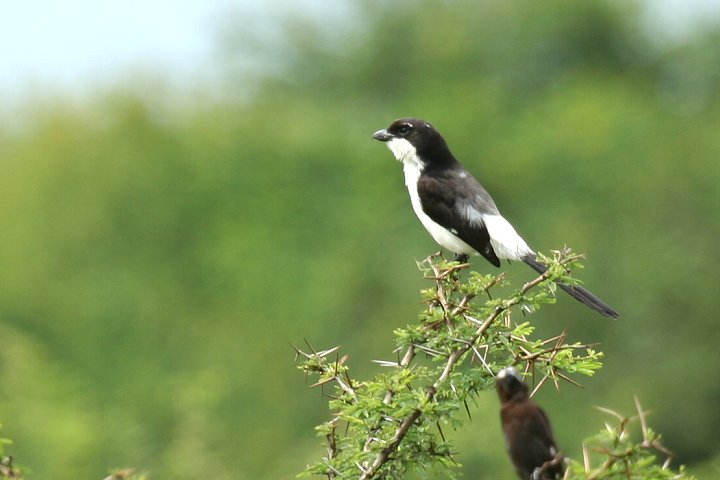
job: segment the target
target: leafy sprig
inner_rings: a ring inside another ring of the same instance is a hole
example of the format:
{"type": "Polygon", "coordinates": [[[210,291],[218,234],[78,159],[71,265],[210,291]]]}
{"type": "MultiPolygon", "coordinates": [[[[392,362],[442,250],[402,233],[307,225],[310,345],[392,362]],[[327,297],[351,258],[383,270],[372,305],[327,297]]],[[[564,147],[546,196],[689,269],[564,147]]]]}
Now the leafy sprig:
{"type": "Polygon", "coordinates": [[[554,302],[555,282],[575,283],[569,272],[577,266],[581,257],[566,249],[541,258],[549,266],[548,271],[529,281],[505,297],[493,297],[492,290],[509,285],[503,274],[495,276],[469,272],[465,281],[461,275],[469,265],[446,261],[439,253],[429,257],[417,265],[432,286],[420,291],[426,306],[419,314],[418,322],[394,331],[399,359],[377,361],[386,371],[369,381],[360,382],[350,378],[346,356],[340,357],[339,347],[319,351],[312,348],[296,349],[300,369],[319,378],[312,386],[333,385],[330,402],[333,418],[316,428],[326,442],[326,456],[311,466],[301,475],[323,475],[329,478],[401,478],[408,469],[426,470],[438,466],[447,468],[446,477],[453,478],[459,475],[452,445],[444,436],[443,427],[456,428],[460,423],[458,412],[465,411],[469,414],[468,400],[480,391],[494,388],[494,373],[506,366],[513,365],[536,377],[536,391],[549,379],[557,386],[562,379],[573,383],[572,374],[592,375],[601,365],[602,353],[583,343],[567,343],[565,332],[546,339],[534,338],[535,328],[525,319],[544,305],[554,302]],[[522,323],[513,321],[516,315],[524,315],[522,323]]]}
{"type": "Polygon", "coordinates": [[[606,423],[604,430],[583,442],[583,462],[570,460],[567,478],[593,480],[627,479],[690,480],[694,478],[686,472],[682,465],[676,472],[670,468],[672,454],[661,442],[661,436],[648,427],[647,418],[648,412],[644,410],[635,396],[637,415],[629,418],[607,408],[595,407],[601,411],[615,418],[616,424],[606,423]],[[630,427],[636,423],[640,424],[640,439],[634,442],[630,427]]]}

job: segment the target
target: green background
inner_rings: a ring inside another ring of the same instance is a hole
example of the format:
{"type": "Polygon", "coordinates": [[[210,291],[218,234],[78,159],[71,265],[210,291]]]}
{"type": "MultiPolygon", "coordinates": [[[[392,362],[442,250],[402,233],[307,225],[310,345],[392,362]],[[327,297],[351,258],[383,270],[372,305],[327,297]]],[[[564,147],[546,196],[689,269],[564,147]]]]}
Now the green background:
{"type": "MultiPolygon", "coordinates": [[[[139,467],[158,479],[291,479],[324,451],[312,427],[328,418],[326,399],[308,387],[294,365],[291,342],[323,348],[341,344],[355,376],[363,378],[379,371],[371,359],[394,359],[392,330],[416,319],[423,282],[414,262],[438,249],[411,212],[399,163],[370,135],[400,116],[422,116],[443,132],[456,155],[493,195],[501,210],[535,249],[545,252],[566,245],[589,255],[579,278],[624,315],[619,321],[607,321],[564,296],[534,317],[543,335],[567,330],[570,341],[600,342],[607,366],[593,379],[579,378],[584,387],[543,388],[537,398],[550,414],[560,447],[580,459],[582,439],[600,430],[605,417],[591,407],[601,405],[632,415],[637,394],[668,447],[701,478],[715,478],[720,470],[718,283],[720,220],[720,31],[704,30],[682,44],[663,44],[644,35],[638,9],[619,2],[549,1],[376,1],[345,2],[353,22],[319,26],[312,18],[277,18],[272,35],[246,18],[231,18],[220,36],[217,66],[223,77],[180,96],[159,71],[119,81],[82,97],[41,92],[0,116],[0,419],[17,463],[31,467],[29,478],[102,478],[110,467],[139,467]],[[255,68],[245,68],[242,59],[255,59],[255,68]]],[[[453,434],[466,478],[514,478],[504,453],[494,392],[483,392],[473,407],[473,420],[453,434]]],[[[510,278],[517,286],[532,274],[524,265],[509,265],[510,278]]],[[[478,256],[472,266],[486,273],[495,269],[478,256]]]]}

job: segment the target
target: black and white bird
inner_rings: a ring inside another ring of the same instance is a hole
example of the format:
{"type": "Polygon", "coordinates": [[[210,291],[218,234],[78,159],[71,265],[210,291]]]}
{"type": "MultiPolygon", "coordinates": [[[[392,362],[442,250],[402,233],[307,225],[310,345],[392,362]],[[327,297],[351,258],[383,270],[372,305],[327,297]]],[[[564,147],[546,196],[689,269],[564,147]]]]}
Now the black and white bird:
{"type": "MultiPolygon", "coordinates": [[[[413,209],[422,224],[438,244],[462,258],[478,253],[498,268],[502,259],[523,261],[541,274],[548,268],[538,261],[535,253],[501,214],[492,198],[479,182],[456,160],[440,133],[428,122],[415,118],[404,118],[395,121],[387,128],[374,133],[373,138],[385,143],[398,161],[403,163],[404,174],[413,209]]],[[[597,297],[582,287],[559,283],[558,286],[577,300],[607,317],[618,318],[620,314],[597,297]]]]}
{"type": "Polygon", "coordinates": [[[507,367],[496,374],[496,389],[501,403],[500,418],[509,457],[519,477],[524,480],[546,480],[559,478],[563,476],[565,468],[562,455],[559,451],[555,442],[549,419],[545,411],[529,397],[529,388],[514,367],[507,367]]]}

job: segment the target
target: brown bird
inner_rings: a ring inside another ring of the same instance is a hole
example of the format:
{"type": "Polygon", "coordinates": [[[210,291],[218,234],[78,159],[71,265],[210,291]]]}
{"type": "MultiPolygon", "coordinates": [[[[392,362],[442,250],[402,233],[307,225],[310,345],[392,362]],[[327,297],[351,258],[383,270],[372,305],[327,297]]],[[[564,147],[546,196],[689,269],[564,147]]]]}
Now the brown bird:
{"type": "Polygon", "coordinates": [[[555,443],[548,416],[529,396],[529,387],[523,381],[516,369],[509,367],[500,371],[496,377],[496,387],[501,403],[500,418],[509,457],[519,477],[524,480],[546,480],[562,478],[565,469],[562,455],[555,443]]]}

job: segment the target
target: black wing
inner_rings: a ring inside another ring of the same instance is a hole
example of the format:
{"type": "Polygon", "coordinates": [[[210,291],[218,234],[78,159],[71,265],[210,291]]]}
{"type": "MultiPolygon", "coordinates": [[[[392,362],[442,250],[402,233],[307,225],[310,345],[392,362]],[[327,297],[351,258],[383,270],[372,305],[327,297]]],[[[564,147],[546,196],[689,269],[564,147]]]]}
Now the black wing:
{"type": "Polygon", "coordinates": [[[497,209],[492,199],[484,188],[465,170],[449,169],[444,172],[423,172],[417,183],[417,189],[423,210],[432,220],[450,231],[477,251],[497,268],[501,263],[491,245],[488,231],[479,213],[498,214],[497,209]]]}

